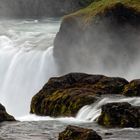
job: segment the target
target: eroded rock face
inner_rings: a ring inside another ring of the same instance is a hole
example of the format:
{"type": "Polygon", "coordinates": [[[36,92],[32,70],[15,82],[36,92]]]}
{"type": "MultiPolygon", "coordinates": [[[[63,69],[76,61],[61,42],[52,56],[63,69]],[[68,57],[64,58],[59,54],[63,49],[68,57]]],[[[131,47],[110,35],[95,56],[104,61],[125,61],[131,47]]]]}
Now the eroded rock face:
{"type": "Polygon", "coordinates": [[[139,8],[140,2],[136,1],[122,0],[123,1],[116,0],[111,1],[99,1],[98,3],[94,3],[90,6],[74,14],[65,17],[62,22],[60,29],[55,39],[54,46],[54,55],[58,64],[60,73],[67,73],[73,71],[85,71],[89,73],[118,73],[123,75],[128,72],[131,65],[138,57],[139,53],[139,49],[140,19],[140,12],[139,8]]]}
{"type": "Polygon", "coordinates": [[[128,84],[124,87],[123,94],[126,96],[132,97],[136,96],[140,96],[140,79],[136,79],[138,80],[133,80],[128,84]]]}
{"type": "Polygon", "coordinates": [[[48,82],[42,89],[42,90],[33,97],[31,103],[31,113],[38,114],[36,115],[55,116],[75,116],[79,110],[79,109],[85,105],[88,105],[93,103],[98,99],[100,95],[115,94],[119,94],[121,93],[124,86],[125,85],[129,83],[124,79],[122,78],[112,77],[108,77],[101,75],[92,75],[81,73],[71,73],[61,77],[57,77],[51,78],[48,82]]]}
{"type": "Polygon", "coordinates": [[[137,128],[135,127],[140,127],[140,107],[134,106],[131,105],[131,104],[124,102],[120,103],[109,103],[105,105],[102,106],[102,110],[101,114],[98,119],[98,124],[102,125],[106,127],[132,127],[137,128]]]}
{"type": "Polygon", "coordinates": [[[15,118],[7,113],[5,108],[1,103],[0,105],[0,122],[7,121],[15,121],[15,118]]]}
{"type": "Polygon", "coordinates": [[[91,129],[86,129],[74,126],[68,126],[65,131],[64,131],[59,134],[59,139],[57,140],[102,140],[101,136],[99,136],[96,132],[91,129]]]}

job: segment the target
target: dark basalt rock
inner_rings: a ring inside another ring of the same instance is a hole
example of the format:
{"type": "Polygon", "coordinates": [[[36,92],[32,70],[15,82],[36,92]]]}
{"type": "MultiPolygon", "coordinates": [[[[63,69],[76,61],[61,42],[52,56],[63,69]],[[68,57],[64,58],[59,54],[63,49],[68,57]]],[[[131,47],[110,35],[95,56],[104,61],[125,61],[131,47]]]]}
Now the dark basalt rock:
{"type": "Polygon", "coordinates": [[[140,127],[140,107],[134,106],[131,105],[131,104],[124,102],[120,103],[109,103],[105,105],[102,106],[102,110],[101,114],[98,119],[98,124],[102,125],[106,127],[131,127],[135,128],[140,127]]]}
{"type": "Polygon", "coordinates": [[[125,85],[129,83],[124,79],[122,78],[112,77],[108,77],[101,75],[92,75],[81,73],[71,73],[61,77],[57,77],[51,78],[48,82],[42,89],[42,90],[33,97],[31,103],[31,110],[30,112],[38,115],[53,116],[75,116],[79,109],[85,105],[91,104],[95,102],[98,98],[100,95],[113,94],[117,94],[121,93],[124,86],[125,85]]]}
{"type": "Polygon", "coordinates": [[[74,126],[68,126],[65,131],[64,131],[59,134],[59,139],[57,140],[102,140],[101,136],[99,136],[96,132],[91,129],[86,129],[74,126]]]}
{"type": "Polygon", "coordinates": [[[7,121],[15,121],[15,118],[7,113],[5,108],[1,103],[0,105],[0,122],[7,121]]]}
{"type": "Polygon", "coordinates": [[[136,79],[138,80],[134,80],[132,81],[124,87],[123,94],[126,96],[132,97],[133,96],[140,96],[140,79],[136,79]]]}

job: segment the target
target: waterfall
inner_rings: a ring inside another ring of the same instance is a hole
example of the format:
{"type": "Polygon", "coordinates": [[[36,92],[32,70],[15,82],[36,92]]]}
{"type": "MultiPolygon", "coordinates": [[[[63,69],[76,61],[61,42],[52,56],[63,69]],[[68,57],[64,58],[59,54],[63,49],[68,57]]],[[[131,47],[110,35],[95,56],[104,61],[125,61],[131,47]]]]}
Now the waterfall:
{"type": "Polygon", "coordinates": [[[87,105],[81,108],[78,113],[76,117],[76,119],[86,121],[91,121],[91,122],[95,120],[96,120],[97,116],[98,118],[101,113],[101,109],[102,105],[104,105],[108,103],[117,102],[127,102],[133,105],[135,105],[140,106],[140,99],[139,97],[127,98],[121,98],[121,100],[119,96],[119,99],[117,96],[116,98],[112,97],[106,97],[97,102],[91,105],[87,105]]]}
{"type": "Polygon", "coordinates": [[[0,28],[1,32],[0,37],[0,102],[6,107],[8,112],[16,117],[25,115],[29,113],[29,110],[31,99],[42,87],[47,81],[51,77],[57,75],[57,68],[53,56],[53,41],[56,34],[59,28],[59,21],[52,20],[46,20],[42,22],[40,21],[0,21],[0,28]]]}

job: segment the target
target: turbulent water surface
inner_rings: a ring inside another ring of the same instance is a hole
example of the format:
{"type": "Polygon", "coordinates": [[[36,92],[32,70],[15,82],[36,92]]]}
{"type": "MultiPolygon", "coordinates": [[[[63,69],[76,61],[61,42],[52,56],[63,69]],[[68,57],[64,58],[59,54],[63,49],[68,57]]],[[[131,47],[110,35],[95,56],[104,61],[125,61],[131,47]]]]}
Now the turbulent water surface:
{"type": "Polygon", "coordinates": [[[139,98],[128,98],[120,99],[120,97],[116,97],[116,99],[109,97],[104,97],[93,105],[83,107],[78,113],[76,118],[60,118],[42,117],[38,117],[34,115],[29,114],[30,101],[34,94],[36,94],[47,81],[50,77],[58,75],[55,61],[53,58],[53,41],[56,34],[59,29],[60,24],[60,20],[55,19],[47,19],[42,21],[34,20],[12,20],[0,21],[0,102],[6,107],[8,112],[16,117],[21,122],[7,123],[7,122],[0,124],[0,140],[57,140],[59,132],[65,129],[68,124],[72,124],[84,127],[91,128],[95,130],[102,136],[104,140],[139,140],[140,134],[140,129],[134,129],[130,128],[124,129],[106,129],[99,126],[94,122],[99,115],[101,110],[101,105],[105,104],[105,103],[114,101],[116,102],[121,101],[126,101],[132,104],[136,105],[140,105],[139,98]]]}
{"type": "Polygon", "coordinates": [[[1,140],[58,140],[58,138],[59,132],[63,131],[68,124],[72,124],[83,127],[87,128],[91,128],[97,131],[103,138],[103,140],[139,140],[140,134],[140,129],[134,129],[130,128],[122,129],[108,129],[102,128],[95,123],[81,123],[83,122],[77,123],[79,122],[75,123],[69,122],[68,120],[66,121],[45,121],[29,122],[25,122],[9,123],[5,123],[1,124],[0,137],[1,140]]]}

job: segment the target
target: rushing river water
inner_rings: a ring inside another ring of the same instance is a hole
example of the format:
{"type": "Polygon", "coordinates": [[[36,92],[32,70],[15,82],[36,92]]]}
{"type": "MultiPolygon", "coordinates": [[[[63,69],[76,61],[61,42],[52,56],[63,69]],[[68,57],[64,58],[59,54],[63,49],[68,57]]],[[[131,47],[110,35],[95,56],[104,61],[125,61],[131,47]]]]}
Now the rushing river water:
{"type": "Polygon", "coordinates": [[[129,128],[121,129],[115,128],[117,129],[106,129],[99,126],[94,122],[86,123],[79,122],[79,123],[67,121],[34,121],[36,122],[31,121],[29,122],[23,122],[9,123],[5,123],[1,124],[0,129],[0,140],[58,140],[58,138],[59,132],[63,131],[66,127],[68,124],[80,126],[86,128],[91,128],[98,132],[101,136],[102,136],[103,140],[139,140],[140,134],[140,129],[135,129],[129,128]]]}
{"type": "Polygon", "coordinates": [[[97,125],[95,121],[96,117],[100,114],[101,109],[101,105],[110,102],[126,101],[132,104],[136,105],[140,105],[139,98],[128,98],[120,99],[120,97],[113,98],[109,97],[104,97],[93,105],[83,107],[77,114],[76,118],[60,118],[42,117],[38,117],[34,115],[30,115],[29,112],[30,102],[33,95],[37,93],[47,81],[50,77],[58,75],[56,65],[53,56],[53,41],[55,36],[59,29],[60,25],[60,20],[53,19],[40,20],[42,21],[34,20],[10,20],[0,21],[0,101],[6,108],[9,113],[15,116],[17,120],[21,120],[19,122],[9,123],[5,122],[5,123],[0,124],[0,140],[57,140],[59,132],[63,131],[68,124],[72,124],[84,127],[91,128],[95,130],[102,136],[104,140],[139,140],[140,134],[140,130],[138,129],[126,128],[128,129],[106,129],[101,127],[97,125]]]}

